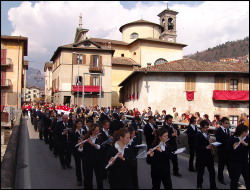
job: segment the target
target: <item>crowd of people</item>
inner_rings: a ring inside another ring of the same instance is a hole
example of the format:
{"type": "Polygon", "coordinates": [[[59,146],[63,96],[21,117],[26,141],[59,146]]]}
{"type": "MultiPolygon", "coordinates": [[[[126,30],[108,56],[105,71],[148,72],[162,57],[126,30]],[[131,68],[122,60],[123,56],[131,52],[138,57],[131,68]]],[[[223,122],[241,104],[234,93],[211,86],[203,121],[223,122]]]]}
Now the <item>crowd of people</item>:
{"type": "Polygon", "coordinates": [[[248,131],[249,131],[246,114],[243,114],[239,124],[232,135],[229,130],[229,119],[225,117],[220,118],[216,116],[215,120],[211,123],[206,113],[201,119],[199,112],[192,114],[188,112],[179,117],[175,107],[172,114],[167,114],[164,109],[161,114],[156,110],[154,115],[150,108],[141,112],[136,108],[130,111],[125,107],[113,109],[95,106],[91,107],[85,107],[65,105],[68,109],[70,114],[58,113],[56,104],[46,104],[42,105],[23,105],[23,114],[29,116],[35,131],[39,132],[39,138],[45,142],[56,158],[58,156],[62,170],[68,169],[72,169],[71,162],[71,156],[74,156],[76,181],[79,186],[84,185],[84,189],[93,189],[93,173],[95,173],[97,185],[97,189],[103,189],[103,181],[108,180],[111,189],[139,189],[138,181],[137,162],[138,153],[140,148],[144,147],[143,142],[144,136],[146,143],[146,161],[151,167],[152,189],[160,189],[161,182],[165,189],[173,189],[172,185],[170,167],[170,161],[173,165],[173,175],[180,177],[183,175],[179,172],[178,161],[178,154],[175,154],[180,134],[179,126],[172,123],[175,121],[189,123],[186,132],[188,137],[189,153],[189,172],[197,172],[197,189],[202,189],[203,177],[205,166],[209,172],[211,189],[217,189],[215,177],[214,160],[214,152],[216,144],[213,143],[208,132],[209,126],[216,126],[217,128],[215,133],[216,141],[221,144],[217,147],[218,157],[218,181],[222,184],[226,185],[223,174],[224,168],[226,165],[231,182],[230,185],[231,190],[237,188],[240,176],[243,175],[247,190],[249,187],[248,144],[249,140],[248,131]],[[156,126],[156,119],[164,121],[162,127],[156,126]],[[143,125],[141,120],[148,117],[147,124],[143,125]],[[132,116],[132,121],[127,119],[126,116],[132,116]],[[196,154],[195,167],[194,164],[194,157],[196,154]],[[200,124],[200,128],[196,127],[200,124]]]}

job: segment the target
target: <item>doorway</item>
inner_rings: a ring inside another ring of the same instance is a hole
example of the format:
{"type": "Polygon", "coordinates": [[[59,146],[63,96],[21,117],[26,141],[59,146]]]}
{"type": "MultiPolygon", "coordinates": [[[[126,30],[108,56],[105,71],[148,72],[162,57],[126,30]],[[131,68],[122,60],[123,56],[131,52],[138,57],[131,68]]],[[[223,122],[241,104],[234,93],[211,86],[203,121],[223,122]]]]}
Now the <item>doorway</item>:
{"type": "Polygon", "coordinates": [[[63,100],[64,104],[70,104],[70,102],[71,96],[64,96],[64,102],[63,100]]]}

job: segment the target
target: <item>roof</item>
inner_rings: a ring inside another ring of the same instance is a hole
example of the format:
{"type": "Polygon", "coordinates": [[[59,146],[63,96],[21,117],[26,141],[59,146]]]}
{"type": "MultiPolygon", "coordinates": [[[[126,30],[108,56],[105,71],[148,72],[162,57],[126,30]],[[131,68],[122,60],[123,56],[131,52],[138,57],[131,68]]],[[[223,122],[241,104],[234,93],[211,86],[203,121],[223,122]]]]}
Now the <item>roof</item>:
{"type": "Polygon", "coordinates": [[[13,36],[1,35],[1,41],[4,40],[10,40],[17,41],[15,40],[20,41],[18,40],[23,41],[24,41],[24,56],[27,56],[28,54],[28,39],[27,37],[19,36],[13,36]]]}
{"type": "Polygon", "coordinates": [[[44,71],[45,73],[47,68],[52,68],[53,64],[52,62],[46,62],[44,66],[44,71]]]}
{"type": "Polygon", "coordinates": [[[121,33],[123,29],[125,26],[134,25],[142,25],[143,23],[143,25],[147,24],[154,25],[160,27],[163,32],[164,29],[161,25],[151,22],[141,19],[142,20],[139,20],[129,23],[122,25],[119,29],[119,30],[121,33]]]}
{"type": "Polygon", "coordinates": [[[29,86],[31,87],[25,87],[28,89],[36,89],[40,91],[40,88],[33,86],[29,86]]]}
{"type": "Polygon", "coordinates": [[[165,44],[178,46],[185,47],[188,45],[179,43],[173,42],[171,42],[163,40],[150,37],[146,38],[138,38],[129,44],[130,45],[136,43],[138,41],[147,41],[154,42],[163,43],[165,44]]]}
{"type": "Polygon", "coordinates": [[[188,73],[193,72],[200,73],[198,72],[213,73],[249,73],[249,64],[243,63],[235,63],[215,62],[210,62],[200,61],[189,59],[182,59],[174,61],[173,61],[162,64],[159,65],[146,67],[135,69],[133,73],[120,83],[119,86],[122,86],[122,84],[136,73],[143,72],[153,72],[157,73],[164,72],[183,72],[188,73]]]}
{"type": "Polygon", "coordinates": [[[164,14],[168,14],[177,15],[178,13],[178,12],[171,10],[167,8],[168,9],[163,10],[162,12],[157,15],[160,17],[164,15],[164,14]]]}
{"type": "MultiPolygon", "coordinates": [[[[71,43],[71,44],[61,46],[60,45],[54,53],[51,59],[49,60],[52,61],[53,61],[58,54],[61,50],[66,49],[71,50],[73,52],[79,50],[97,51],[101,51],[108,52],[112,53],[112,55],[114,54],[115,50],[109,48],[93,47],[85,47],[81,46],[79,47],[75,46],[75,43],[71,43]]],[[[77,44],[79,44],[78,42],[77,44]]]]}
{"type": "Polygon", "coordinates": [[[110,42],[111,44],[124,45],[128,45],[128,43],[121,41],[108,39],[96,38],[90,38],[90,42],[91,41],[98,43],[106,43],[110,42]]]}
{"type": "Polygon", "coordinates": [[[113,57],[112,60],[112,65],[139,65],[137,66],[141,65],[133,60],[133,59],[125,57],[113,57]]]}

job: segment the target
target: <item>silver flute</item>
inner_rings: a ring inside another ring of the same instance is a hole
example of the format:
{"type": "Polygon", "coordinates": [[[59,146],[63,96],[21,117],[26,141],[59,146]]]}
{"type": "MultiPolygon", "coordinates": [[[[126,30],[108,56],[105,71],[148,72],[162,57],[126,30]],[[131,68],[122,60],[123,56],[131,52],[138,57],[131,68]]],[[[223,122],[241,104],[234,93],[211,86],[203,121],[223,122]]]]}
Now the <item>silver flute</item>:
{"type": "MultiPolygon", "coordinates": [[[[159,144],[150,151],[150,150],[146,153],[149,154],[155,150],[159,147],[165,143],[161,141],[159,144]]],[[[169,140],[168,138],[166,142],[169,140]]]]}

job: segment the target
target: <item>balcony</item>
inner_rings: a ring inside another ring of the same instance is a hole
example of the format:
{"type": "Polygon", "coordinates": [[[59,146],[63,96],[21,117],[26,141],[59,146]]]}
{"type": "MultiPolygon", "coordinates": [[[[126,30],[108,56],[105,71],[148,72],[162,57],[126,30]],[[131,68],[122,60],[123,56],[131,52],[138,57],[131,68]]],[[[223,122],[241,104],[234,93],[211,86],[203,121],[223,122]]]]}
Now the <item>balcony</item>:
{"type": "Polygon", "coordinates": [[[90,64],[89,68],[89,72],[93,72],[102,73],[103,71],[102,63],[101,65],[100,63],[97,67],[95,64],[90,64]]]}
{"type": "Polygon", "coordinates": [[[1,68],[6,68],[11,67],[12,64],[13,66],[13,63],[11,59],[9,58],[5,59],[2,59],[1,62],[1,68]]]}
{"type": "MultiPolygon", "coordinates": [[[[84,92],[93,92],[97,93],[100,92],[100,86],[96,86],[86,85],[84,87],[84,92]]],[[[83,88],[82,87],[84,86],[80,85],[79,86],[77,85],[72,85],[73,89],[73,92],[78,92],[78,88],[79,88],[79,92],[83,92],[83,88]]]]}
{"type": "Polygon", "coordinates": [[[1,88],[9,88],[12,84],[10,79],[2,79],[1,82],[1,88]]]}
{"type": "Polygon", "coordinates": [[[213,100],[236,101],[249,101],[249,91],[238,91],[222,90],[214,90],[213,93],[213,100]]]}
{"type": "Polygon", "coordinates": [[[52,88],[52,93],[54,93],[58,92],[58,89],[54,88],[52,88]]]}

